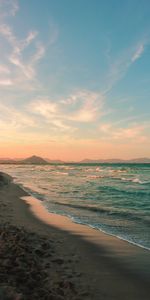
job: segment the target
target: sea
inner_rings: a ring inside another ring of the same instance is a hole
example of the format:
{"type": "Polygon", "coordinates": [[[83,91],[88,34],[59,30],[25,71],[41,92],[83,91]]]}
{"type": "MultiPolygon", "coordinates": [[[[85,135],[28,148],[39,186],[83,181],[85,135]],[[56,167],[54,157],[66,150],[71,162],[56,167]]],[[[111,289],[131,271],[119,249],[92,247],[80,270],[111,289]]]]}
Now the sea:
{"type": "Polygon", "coordinates": [[[33,165],[3,165],[0,165],[0,171],[5,172],[13,177],[15,182],[25,189],[31,195],[38,199],[45,207],[48,211],[57,214],[67,216],[74,222],[86,225],[137,245],[150,250],[150,164],[77,164],[33,165]]]}

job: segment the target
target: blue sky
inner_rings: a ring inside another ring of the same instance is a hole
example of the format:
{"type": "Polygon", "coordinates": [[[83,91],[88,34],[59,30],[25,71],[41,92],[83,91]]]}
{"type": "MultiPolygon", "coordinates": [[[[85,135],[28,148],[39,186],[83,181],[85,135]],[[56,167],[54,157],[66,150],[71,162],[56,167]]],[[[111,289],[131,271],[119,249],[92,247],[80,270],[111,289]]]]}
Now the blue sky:
{"type": "Polygon", "coordinates": [[[117,157],[128,158],[142,156],[150,156],[150,36],[150,2],[133,0],[125,1],[114,0],[110,1],[94,0],[62,0],[27,1],[21,0],[0,0],[0,128],[1,156],[26,156],[34,153],[52,158],[71,159],[77,160],[84,157],[97,158],[117,157]]]}

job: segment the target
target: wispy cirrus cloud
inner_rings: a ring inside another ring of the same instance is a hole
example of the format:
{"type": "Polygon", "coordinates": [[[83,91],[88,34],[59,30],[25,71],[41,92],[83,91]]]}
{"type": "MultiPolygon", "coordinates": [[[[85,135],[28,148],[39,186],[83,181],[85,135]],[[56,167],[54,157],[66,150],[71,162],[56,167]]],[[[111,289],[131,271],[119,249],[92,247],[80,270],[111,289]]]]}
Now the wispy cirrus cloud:
{"type": "Polygon", "coordinates": [[[64,130],[70,131],[70,132],[78,129],[80,123],[85,123],[89,124],[97,121],[98,118],[104,113],[103,108],[103,104],[104,100],[101,94],[88,91],[79,91],[75,93],[64,99],[60,99],[59,101],[55,102],[49,99],[43,99],[35,100],[31,102],[28,108],[33,115],[38,115],[42,117],[44,122],[46,122],[64,130]]]}
{"type": "Polygon", "coordinates": [[[150,128],[150,123],[140,122],[142,123],[134,123],[127,126],[129,127],[119,127],[112,123],[104,123],[99,126],[99,130],[101,134],[102,139],[107,140],[123,142],[130,141],[136,141],[140,142],[144,141],[148,139],[148,136],[146,130],[150,128]]]}
{"type": "Polygon", "coordinates": [[[100,117],[104,112],[103,110],[104,100],[104,96],[100,93],[98,93],[86,90],[83,90],[71,95],[66,99],[64,99],[61,101],[68,110],[68,119],[72,121],[84,123],[89,122],[95,122],[99,116],[100,117]]]}
{"type": "Polygon", "coordinates": [[[19,9],[18,1],[16,0],[0,0],[0,17],[1,19],[11,16],[15,16],[17,12],[19,9]]]}
{"type": "MultiPolygon", "coordinates": [[[[53,125],[53,129],[48,123],[47,125],[39,120],[39,118],[35,115],[31,114],[30,115],[28,110],[16,108],[12,105],[6,105],[0,102],[0,113],[1,111],[0,118],[0,141],[2,138],[3,142],[8,142],[12,141],[14,144],[15,140],[17,143],[21,141],[21,142],[25,143],[26,142],[31,142],[32,144],[35,142],[39,142],[44,141],[48,143],[50,140],[51,136],[56,136],[59,140],[67,135],[63,134],[62,136],[62,133],[61,126],[65,126],[57,121],[57,127],[53,125]],[[60,128],[59,132],[58,128],[60,128]]],[[[66,132],[66,127],[65,130],[66,132]]]]}
{"type": "Polygon", "coordinates": [[[31,42],[35,39],[38,34],[38,32],[36,31],[30,31],[25,39],[21,40],[18,40],[14,33],[12,28],[7,24],[4,23],[0,25],[0,32],[9,43],[12,47],[14,53],[18,54],[18,55],[22,53],[23,50],[29,46],[31,42]]]}
{"type": "Polygon", "coordinates": [[[1,24],[3,25],[0,25],[0,33],[9,44],[10,45],[12,50],[10,54],[7,55],[7,58],[10,70],[12,70],[12,65],[16,67],[15,72],[13,69],[13,76],[8,80],[12,80],[12,84],[14,84],[22,79],[31,80],[35,78],[36,74],[36,65],[40,59],[44,56],[45,52],[45,48],[43,44],[39,41],[35,41],[37,36],[38,36],[38,32],[36,31],[30,31],[25,39],[21,40],[18,40],[10,26],[5,24],[1,24]],[[35,51],[33,55],[27,58],[26,59],[25,51],[31,44],[34,40],[35,51]],[[14,75],[14,71],[15,73],[15,78],[14,75]]]}
{"type": "Polygon", "coordinates": [[[19,4],[17,0],[0,0],[0,38],[3,46],[0,53],[1,57],[2,64],[0,68],[0,87],[6,89],[6,87],[13,89],[13,87],[18,89],[27,90],[33,90],[41,88],[41,81],[39,80],[38,65],[40,61],[44,58],[49,47],[53,45],[57,40],[59,34],[58,27],[53,23],[49,24],[49,28],[48,30],[49,34],[46,43],[43,42],[40,37],[40,33],[36,30],[31,29],[26,35],[25,37],[21,38],[17,36],[15,31],[11,25],[10,27],[9,19],[15,17],[19,9],[19,4]]]}
{"type": "Polygon", "coordinates": [[[0,65],[0,74],[3,74],[1,73],[6,74],[10,74],[10,69],[5,65],[0,65]]]}
{"type": "Polygon", "coordinates": [[[12,86],[12,84],[13,84],[11,79],[7,78],[6,79],[4,78],[1,79],[0,77],[0,86],[12,86]]]}
{"type": "Polygon", "coordinates": [[[5,65],[0,65],[0,86],[8,86],[12,85],[12,82],[9,78],[10,73],[10,69],[5,65]]]}
{"type": "Polygon", "coordinates": [[[1,114],[0,123],[0,128],[1,132],[5,133],[5,131],[9,132],[8,131],[16,133],[18,131],[20,131],[26,128],[35,128],[36,126],[36,122],[33,117],[29,116],[27,113],[17,109],[10,105],[5,105],[1,103],[0,104],[0,110],[1,114]]]}
{"type": "Polygon", "coordinates": [[[14,17],[19,9],[18,1],[12,0],[0,0],[0,6],[1,10],[0,17],[0,37],[2,41],[3,45],[5,45],[4,50],[1,54],[1,60],[5,62],[0,66],[0,83],[1,87],[12,86],[24,86],[28,87],[30,82],[32,82],[31,87],[33,89],[33,81],[37,80],[37,66],[39,61],[44,57],[46,49],[46,45],[45,45],[40,41],[37,30],[30,30],[25,38],[21,39],[17,37],[13,29],[9,24],[7,18],[11,16],[14,17]],[[32,51],[28,51],[29,47],[32,51]],[[31,52],[33,54],[28,54],[31,52]]]}
{"type": "MultiPolygon", "coordinates": [[[[124,50],[124,51],[114,62],[110,63],[110,65],[106,78],[106,88],[104,92],[105,93],[109,92],[112,88],[115,85],[124,77],[129,69],[135,62],[136,61],[141,58],[144,53],[146,46],[148,46],[148,45],[150,41],[148,38],[143,38],[137,43],[129,48],[124,50]]],[[[110,59],[109,59],[110,61],[112,60],[110,59]]]]}
{"type": "Polygon", "coordinates": [[[139,45],[136,50],[131,59],[132,62],[134,62],[140,58],[143,54],[145,49],[145,47],[144,43],[143,43],[139,45]]]}

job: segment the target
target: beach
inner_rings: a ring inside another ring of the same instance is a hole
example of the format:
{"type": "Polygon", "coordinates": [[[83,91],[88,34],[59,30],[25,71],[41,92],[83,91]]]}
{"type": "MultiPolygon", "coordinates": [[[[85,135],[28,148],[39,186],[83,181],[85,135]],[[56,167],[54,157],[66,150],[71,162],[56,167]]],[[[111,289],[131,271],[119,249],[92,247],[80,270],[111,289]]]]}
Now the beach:
{"type": "Polygon", "coordinates": [[[115,299],[130,300],[139,299],[148,300],[150,296],[150,252],[143,248],[138,247],[122,240],[86,226],[74,223],[69,218],[54,214],[48,213],[39,201],[29,195],[16,184],[14,184],[11,177],[1,173],[0,180],[0,222],[1,234],[0,276],[1,280],[0,289],[0,299],[14,299],[18,300],[25,299],[83,299],[107,300],[115,299]]]}

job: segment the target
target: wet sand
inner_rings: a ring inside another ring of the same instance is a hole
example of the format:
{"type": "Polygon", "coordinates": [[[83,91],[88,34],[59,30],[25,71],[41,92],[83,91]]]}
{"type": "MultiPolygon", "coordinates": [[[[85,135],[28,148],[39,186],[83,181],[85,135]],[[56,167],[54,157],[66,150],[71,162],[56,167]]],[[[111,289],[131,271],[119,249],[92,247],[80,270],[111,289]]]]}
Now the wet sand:
{"type": "Polygon", "coordinates": [[[71,299],[86,299],[101,300],[105,299],[148,300],[150,297],[150,251],[138,247],[83,225],[76,224],[66,217],[48,213],[43,207],[39,201],[27,195],[20,187],[12,183],[8,176],[4,184],[0,184],[0,213],[1,245],[3,257],[0,261],[1,295],[0,299],[71,299]],[[30,276],[31,282],[18,284],[16,274],[22,271],[25,277],[27,272],[30,276]],[[35,264],[28,269],[26,263],[34,260],[39,262],[37,270],[35,264]],[[10,293],[17,295],[12,298],[5,297],[6,289],[10,293]],[[39,272],[41,268],[41,279],[33,280],[34,276],[39,272]],[[15,265],[13,267],[14,258],[20,260],[14,272],[15,265]],[[10,245],[19,245],[15,253],[10,253],[14,247],[10,245]],[[23,266],[20,257],[20,251],[25,259],[23,266]],[[32,282],[35,289],[30,288],[32,282]],[[42,282],[43,290],[40,286],[40,282],[42,282]],[[32,250],[29,256],[29,252],[30,247],[32,250]],[[8,265],[11,265],[11,273],[8,265]],[[45,243],[45,249],[42,247],[45,243]],[[9,242],[9,246],[5,241],[9,242]]]}

